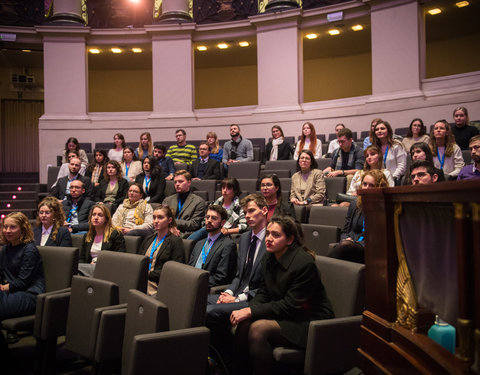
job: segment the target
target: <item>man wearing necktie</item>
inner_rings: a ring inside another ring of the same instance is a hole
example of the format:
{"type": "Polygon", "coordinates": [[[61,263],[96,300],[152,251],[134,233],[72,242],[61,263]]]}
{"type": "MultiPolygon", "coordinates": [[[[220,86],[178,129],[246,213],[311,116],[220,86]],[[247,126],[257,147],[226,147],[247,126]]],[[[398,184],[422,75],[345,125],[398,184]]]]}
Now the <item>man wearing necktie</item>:
{"type": "Polygon", "coordinates": [[[261,265],[261,261],[266,250],[265,243],[265,230],[267,223],[268,204],[262,194],[251,194],[242,199],[241,204],[250,230],[241,235],[238,254],[237,269],[236,275],[231,284],[219,295],[209,295],[208,298],[206,324],[211,330],[212,343],[215,348],[220,351],[224,359],[228,358],[229,352],[230,337],[229,330],[231,327],[229,320],[231,312],[248,306],[248,301],[254,297],[258,288],[262,282],[261,265]]]}
{"type": "Polygon", "coordinates": [[[189,262],[191,266],[209,271],[209,287],[228,284],[232,280],[235,274],[236,266],[236,246],[231,239],[221,234],[221,229],[228,218],[226,210],[220,205],[212,205],[208,207],[205,217],[205,225],[208,235],[205,241],[202,240],[197,242],[192,252],[189,262]]]}
{"type": "Polygon", "coordinates": [[[220,170],[220,164],[217,160],[209,158],[210,152],[210,147],[207,142],[202,142],[198,148],[200,157],[192,162],[191,173],[192,171],[192,179],[195,180],[209,180],[207,179],[219,180],[221,179],[220,170]]]}

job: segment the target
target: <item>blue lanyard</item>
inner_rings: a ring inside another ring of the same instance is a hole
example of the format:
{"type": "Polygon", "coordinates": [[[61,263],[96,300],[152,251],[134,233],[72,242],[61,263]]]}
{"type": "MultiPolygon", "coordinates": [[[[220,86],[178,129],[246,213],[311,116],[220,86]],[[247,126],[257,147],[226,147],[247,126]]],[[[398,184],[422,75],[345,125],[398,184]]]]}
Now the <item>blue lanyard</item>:
{"type": "Polygon", "coordinates": [[[440,163],[440,169],[444,170],[443,169],[443,168],[445,160],[445,150],[444,152],[441,158],[440,159],[440,154],[437,146],[437,156],[440,163]]]}
{"type": "Polygon", "coordinates": [[[126,177],[128,177],[129,166],[126,162],[125,164],[126,173],[126,177]]]}
{"type": "Polygon", "coordinates": [[[385,151],[383,160],[384,168],[386,167],[386,161],[388,153],[389,147],[389,145],[387,145],[387,147],[385,151]]]}
{"type": "Polygon", "coordinates": [[[149,268],[147,269],[150,271],[151,266],[153,258],[153,256],[156,250],[163,242],[166,236],[166,234],[157,244],[158,235],[156,235],[152,245],[150,256],[149,268]]]}
{"type": "Polygon", "coordinates": [[[214,243],[214,241],[211,241],[211,243],[207,250],[206,254],[205,251],[205,247],[207,243],[210,239],[208,237],[204,244],[202,248],[202,255],[201,253],[202,259],[202,267],[205,264],[206,260],[207,257],[214,243]]]}
{"type": "Polygon", "coordinates": [[[184,201],[183,204],[179,198],[178,203],[178,209],[177,213],[176,218],[178,218],[180,214],[184,204],[184,201]]]}
{"type": "Polygon", "coordinates": [[[364,235],[365,229],[365,218],[363,221],[362,234],[362,236],[359,237],[357,241],[358,242],[360,242],[364,240],[364,237],[363,233],[364,235]]]}
{"type": "Polygon", "coordinates": [[[69,222],[70,222],[73,214],[78,211],[78,205],[73,205],[69,212],[68,216],[66,221],[69,222]]]}
{"type": "Polygon", "coordinates": [[[149,188],[148,187],[151,181],[151,178],[147,178],[147,176],[145,176],[145,191],[148,195],[148,192],[149,188]]]}

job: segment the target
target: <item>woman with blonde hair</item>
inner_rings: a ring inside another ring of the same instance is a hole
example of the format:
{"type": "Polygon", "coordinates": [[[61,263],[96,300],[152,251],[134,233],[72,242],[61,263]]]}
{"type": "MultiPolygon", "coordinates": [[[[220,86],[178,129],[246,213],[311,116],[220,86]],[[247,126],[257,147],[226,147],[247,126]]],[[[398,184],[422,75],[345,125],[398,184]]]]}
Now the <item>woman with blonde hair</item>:
{"type": "Polygon", "coordinates": [[[300,140],[297,143],[294,155],[294,160],[298,160],[300,152],[306,149],[310,150],[316,160],[322,156],[322,144],[320,140],[316,137],[316,133],[314,125],[310,122],[305,122],[302,127],[302,132],[300,140]]]}
{"type": "Polygon", "coordinates": [[[38,204],[37,225],[33,230],[34,234],[34,240],[36,245],[47,246],[54,246],[71,247],[72,243],[71,234],[67,227],[63,226],[65,219],[65,215],[62,206],[55,197],[46,197],[38,204]]]}
{"type": "Polygon", "coordinates": [[[463,167],[465,165],[460,147],[455,143],[455,139],[451,130],[450,124],[445,120],[439,120],[434,125],[434,127],[430,137],[429,145],[432,152],[434,165],[437,168],[443,170],[446,179],[456,179],[460,171],[463,167]]]}
{"type": "Polygon", "coordinates": [[[210,149],[210,153],[209,157],[216,160],[221,163],[222,163],[223,154],[223,150],[219,145],[218,137],[217,136],[215,132],[208,132],[206,136],[206,140],[210,149]]]}
{"type": "Polygon", "coordinates": [[[454,121],[455,123],[451,130],[454,136],[455,141],[461,150],[469,150],[469,145],[470,139],[474,136],[479,134],[478,128],[470,125],[470,122],[467,108],[461,106],[454,109],[453,114],[454,121]]]}
{"type": "Polygon", "coordinates": [[[146,156],[154,154],[153,153],[153,144],[151,135],[149,132],[145,132],[140,135],[140,139],[138,147],[135,151],[135,155],[138,159],[142,161],[146,156]]]}
{"type": "Polygon", "coordinates": [[[3,219],[2,232],[0,236],[0,242],[6,244],[0,250],[0,267],[2,283],[0,285],[0,321],[10,318],[31,315],[35,313],[37,295],[45,292],[45,286],[44,273],[41,256],[34,242],[34,237],[31,225],[27,217],[22,212],[14,212],[9,214],[3,219]]]}

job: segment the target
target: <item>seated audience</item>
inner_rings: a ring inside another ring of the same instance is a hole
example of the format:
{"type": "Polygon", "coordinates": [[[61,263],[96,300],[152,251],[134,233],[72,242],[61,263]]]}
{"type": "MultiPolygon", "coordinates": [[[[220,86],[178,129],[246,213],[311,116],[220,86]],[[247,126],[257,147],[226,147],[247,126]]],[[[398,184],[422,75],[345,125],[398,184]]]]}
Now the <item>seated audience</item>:
{"type": "Polygon", "coordinates": [[[297,163],[297,172],[291,177],[291,183],[290,202],[296,205],[323,205],[324,199],[325,199],[326,187],[323,172],[317,169],[318,165],[311,151],[309,150],[303,150],[300,154],[297,163]]]}
{"type": "MultiPolygon", "coordinates": [[[[11,318],[35,314],[37,295],[45,292],[45,282],[41,256],[34,242],[34,237],[32,228],[27,217],[22,212],[14,212],[5,216],[3,220],[2,231],[0,238],[0,243],[5,244],[0,250],[0,266],[2,281],[0,285],[0,321],[11,318]]],[[[2,361],[2,366],[6,365],[2,361]]]]}
{"type": "Polygon", "coordinates": [[[306,149],[310,150],[314,156],[315,159],[321,158],[322,154],[322,145],[321,140],[316,137],[316,133],[314,125],[309,122],[305,122],[302,127],[302,133],[299,141],[297,142],[294,154],[294,160],[298,160],[300,152],[306,149]]]}
{"type": "Polygon", "coordinates": [[[63,154],[62,163],[67,163],[68,161],[68,152],[71,151],[75,150],[79,153],[79,157],[81,161],[81,165],[82,164],[86,166],[88,165],[88,158],[85,151],[81,149],[78,141],[75,137],[71,137],[67,140],[63,154]]]}
{"type": "Polygon", "coordinates": [[[253,145],[251,141],[247,139],[242,137],[240,133],[240,127],[236,124],[231,124],[230,127],[230,132],[231,140],[225,142],[223,150],[223,156],[222,160],[224,165],[227,167],[232,163],[249,161],[253,161],[254,156],[253,153],[253,145]]]}
{"type": "Polygon", "coordinates": [[[138,160],[143,161],[144,158],[149,155],[152,155],[153,151],[153,146],[151,134],[149,132],[145,132],[140,135],[140,139],[139,144],[136,150],[135,151],[135,155],[138,160]]]}
{"type": "MultiPolygon", "coordinates": [[[[327,256],[354,262],[359,263],[364,263],[365,231],[365,224],[364,215],[361,206],[361,196],[358,196],[357,201],[351,202],[348,211],[345,224],[342,230],[340,243],[335,246],[328,254],[327,256]]],[[[382,187],[388,187],[388,182],[385,176],[381,170],[375,169],[363,174],[361,182],[361,189],[368,189],[382,187]]]]}
{"type": "Polygon", "coordinates": [[[36,245],[47,246],[53,246],[72,247],[72,242],[71,235],[69,230],[63,226],[65,221],[65,215],[62,206],[56,198],[52,197],[46,197],[39,203],[38,207],[37,226],[33,229],[34,235],[34,240],[36,245]]]}
{"type": "Polygon", "coordinates": [[[212,294],[208,296],[206,319],[206,325],[211,331],[212,344],[225,360],[230,357],[230,329],[229,318],[232,311],[248,307],[248,301],[254,297],[263,280],[261,269],[261,262],[266,250],[265,245],[265,230],[267,223],[267,202],[260,194],[251,194],[244,198],[241,203],[247,214],[249,222],[249,231],[241,235],[238,251],[236,276],[231,283],[220,295],[212,294]]]}
{"type": "Polygon", "coordinates": [[[84,176],[80,175],[81,161],[77,158],[72,158],[69,163],[69,174],[66,176],[59,179],[52,187],[50,194],[50,196],[53,196],[62,201],[70,192],[70,186],[72,182],[77,180],[82,182],[85,189],[85,195],[90,198],[93,194],[93,189],[89,178],[84,176]]]}
{"type": "Polygon", "coordinates": [[[336,138],[331,141],[330,141],[327,152],[327,157],[331,157],[334,151],[340,147],[338,140],[338,134],[340,130],[345,128],[345,125],[340,123],[335,126],[335,128],[336,138]]]}
{"type": "MultiPolygon", "coordinates": [[[[419,142],[412,145],[410,151],[412,161],[421,160],[428,160],[433,166],[433,157],[432,152],[429,145],[423,142],[419,142]]],[[[442,170],[434,167],[434,171],[438,176],[438,181],[445,181],[444,174],[442,170]]],[[[403,185],[411,185],[410,173],[408,169],[403,182],[403,185]]]]}
{"type": "Polygon", "coordinates": [[[162,169],[162,176],[167,180],[172,180],[174,176],[176,169],[173,160],[169,157],[166,156],[166,146],[162,144],[154,146],[153,156],[157,159],[159,165],[162,169]]]}
{"type": "Polygon", "coordinates": [[[435,170],[432,163],[428,161],[424,160],[415,160],[410,167],[410,177],[412,185],[425,184],[429,184],[437,182],[439,176],[435,172],[435,170]]]}
{"type": "Polygon", "coordinates": [[[468,110],[464,107],[456,107],[453,113],[453,116],[455,123],[451,130],[455,138],[455,143],[459,146],[461,150],[468,150],[469,146],[469,142],[472,137],[479,134],[479,130],[475,126],[471,126],[469,121],[468,110]]]}
{"type": "Polygon", "coordinates": [[[120,162],[118,163],[122,162],[123,155],[123,151],[126,146],[126,144],[124,136],[120,133],[116,133],[114,136],[113,148],[108,151],[108,156],[109,160],[114,160],[120,162]]]}
{"type": "Polygon", "coordinates": [[[261,192],[267,203],[268,207],[267,220],[270,220],[272,216],[277,215],[289,215],[295,218],[295,212],[293,206],[291,202],[284,202],[282,196],[281,184],[279,179],[276,174],[269,174],[263,176],[260,181],[260,188],[261,192]]]}
{"type": "Polygon", "coordinates": [[[214,159],[221,163],[223,158],[223,150],[219,145],[218,137],[217,136],[215,132],[208,132],[206,136],[206,140],[210,148],[210,158],[214,159]]]}
{"type": "Polygon", "coordinates": [[[410,124],[409,129],[404,139],[403,137],[402,143],[406,152],[409,153],[411,147],[414,143],[423,142],[428,144],[429,140],[429,135],[426,134],[426,128],[423,122],[420,118],[414,118],[410,124]]]}
{"type": "Polygon", "coordinates": [[[176,221],[176,228],[172,228],[172,232],[175,234],[186,238],[191,233],[201,228],[202,221],[204,217],[205,205],[205,201],[200,197],[191,192],[191,174],[185,170],[180,170],[175,172],[174,181],[174,186],[177,193],[167,197],[166,197],[163,203],[169,206],[174,213],[176,221]]]}
{"type": "Polygon", "coordinates": [[[95,197],[94,201],[102,203],[111,204],[110,212],[114,214],[116,210],[126,197],[129,186],[129,184],[127,180],[123,178],[122,170],[120,165],[116,160],[112,160],[107,163],[104,173],[104,177],[100,184],[96,189],[95,197]]]}
{"type": "Polygon", "coordinates": [[[138,183],[133,183],[128,190],[127,197],[118,208],[112,218],[112,225],[124,234],[136,235],[135,231],[150,231],[153,227],[153,208],[146,202],[142,185],[138,183]]]}
{"type": "Polygon", "coordinates": [[[86,276],[92,276],[94,268],[98,256],[101,251],[109,251],[126,252],[124,235],[112,225],[112,218],[109,210],[105,205],[99,204],[95,204],[90,212],[88,223],[89,223],[89,229],[86,235],[83,236],[79,259],[79,263],[87,263],[79,265],[79,271],[86,276]]]}
{"type": "Polygon", "coordinates": [[[470,140],[469,146],[471,154],[471,158],[473,163],[462,168],[456,180],[471,179],[480,178],[480,135],[475,135],[470,140]]]}
{"type": "Polygon", "coordinates": [[[444,173],[447,180],[452,179],[456,179],[460,171],[463,167],[465,165],[460,147],[455,142],[455,140],[451,130],[450,124],[445,120],[439,120],[434,125],[434,127],[430,137],[430,141],[429,145],[433,156],[433,162],[435,167],[441,169],[444,173]]]}
{"type": "Polygon", "coordinates": [[[271,129],[272,135],[272,140],[268,142],[266,146],[265,153],[264,161],[284,160],[288,160],[292,159],[292,147],[289,143],[284,140],[284,136],[282,128],[278,125],[274,125],[271,129]]]}
{"type": "Polygon", "coordinates": [[[177,144],[169,147],[168,151],[166,156],[170,157],[173,161],[176,166],[183,164],[185,164],[190,167],[192,163],[197,157],[197,151],[194,145],[186,143],[186,131],[183,129],[178,129],[175,133],[177,144]]]}
{"type": "Polygon", "coordinates": [[[135,182],[141,184],[146,196],[145,200],[150,203],[160,203],[163,201],[166,182],[162,175],[161,168],[159,165],[157,160],[152,156],[146,156],[143,160],[142,166],[143,172],[136,176],[135,182]]]}
{"type": "Polygon", "coordinates": [[[382,150],[384,167],[390,171],[394,179],[396,185],[400,184],[401,177],[405,174],[407,157],[405,150],[400,142],[393,138],[393,129],[387,121],[381,121],[376,124],[373,136],[374,144],[382,150]]]}
{"type": "Polygon", "coordinates": [[[210,158],[210,147],[207,142],[203,142],[198,146],[199,154],[199,158],[195,159],[192,163],[191,170],[192,180],[220,180],[221,177],[220,164],[216,159],[210,158]]]}
{"type": "Polygon", "coordinates": [[[369,132],[369,136],[364,139],[363,144],[363,148],[364,150],[369,146],[373,144],[373,140],[375,128],[376,124],[382,121],[382,119],[380,118],[376,118],[372,120],[369,132]]]}
{"type": "MultiPolygon", "coordinates": [[[[222,206],[227,212],[228,217],[221,231],[224,235],[228,236],[241,233],[245,231],[247,227],[247,225],[244,213],[240,205],[239,197],[241,193],[239,183],[235,178],[226,178],[221,183],[221,191],[222,195],[212,204],[222,206]]],[[[200,229],[191,234],[188,238],[189,240],[198,241],[204,238],[206,238],[208,233],[205,227],[205,220],[204,220],[200,229]]]]}
{"type": "Polygon", "coordinates": [[[212,205],[208,207],[205,217],[205,225],[208,235],[205,241],[202,240],[197,242],[190,257],[189,265],[201,269],[209,270],[209,287],[227,284],[231,282],[235,274],[236,266],[236,245],[231,239],[222,234],[221,230],[227,219],[227,212],[223,207],[216,205],[212,205]]]}
{"type": "Polygon", "coordinates": [[[85,191],[84,184],[81,180],[73,180],[70,185],[70,192],[62,202],[62,205],[66,218],[64,225],[70,232],[77,233],[88,231],[88,219],[91,208],[94,204],[94,202],[90,200],[85,191]]]}
{"type": "Polygon", "coordinates": [[[134,149],[130,146],[126,146],[123,151],[123,160],[121,164],[123,174],[127,180],[131,183],[135,182],[136,176],[142,172],[142,162],[138,161],[134,153],[134,149]]]}
{"type": "Polygon", "coordinates": [[[105,165],[109,160],[109,159],[105,150],[96,149],[94,152],[94,160],[88,166],[86,170],[85,176],[90,177],[91,183],[94,188],[98,186],[102,180],[104,176],[104,169],[105,165]]]}
{"type": "Polygon", "coordinates": [[[311,320],[329,319],[334,317],[333,309],[327,295],[315,262],[315,253],[304,246],[301,226],[296,224],[292,218],[287,216],[275,217],[268,223],[265,236],[266,254],[262,260],[262,271],[264,279],[248,307],[233,311],[230,317],[231,325],[237,327],[235,334],[235,345],[233,367],[238,373],[249,373],[250,363],[254,374],[271,374],[273,363],[273,346],[293,346],[301,348],[306,348],[309,325],[311,320]]]}
{"type": "MultiPolygon", "coordinates": [[[[74,158],[79,158],[79,154],[78,151],[74,150],[73,151],[69,151],[67,155],[68,157],[68,162],[62,164],[60,167],[57,177],[57,181],[61,178],[69,175],[69,164],[71,159],[74,158]]],[[[86,166],[82,163],[79,172],[79,174],[84,175],[86,174],[86,170],[87,170],[86,166]]],[[[51,186],[53,187],[56,183],[56,182],[51,186]]]]}
{"type": "Polygon", "coordinates": [[[332,161],[329,167],[323,170],[327,177],[338,177],[350,175],[352,176],[359,170],[361,170],[364,164],[365,160],[362,149],[353,142],[351,129],[345,128],[338,131],[338,138],[339,148],[335,150],[332,156],[332,161]]]}
{"type": "Polygon", "coordinates": [[[181,263],[185,263],[185,254],[182,240],[171,233],[170,229],[176,227],[175,220],[172,210],[167,206],[163,206],[153,211],[153,225],[155,233],[145,239],[140,246],[138,253],[150,257],[148,279],[148,295],[156,294],[161,272],[164,265],[168,261],[173,260],[181,263]]]}

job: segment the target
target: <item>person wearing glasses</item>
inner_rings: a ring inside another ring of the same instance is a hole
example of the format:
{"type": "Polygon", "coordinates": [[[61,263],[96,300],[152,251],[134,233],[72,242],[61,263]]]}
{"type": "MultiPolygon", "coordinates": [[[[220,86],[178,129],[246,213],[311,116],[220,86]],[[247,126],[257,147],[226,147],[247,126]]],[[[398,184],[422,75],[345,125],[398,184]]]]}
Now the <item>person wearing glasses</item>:
{"type": "Polygon", "coordinates": [[[277,215],[287,215],[295,217],[295,212],[292,203],[282,199],[282,195],[281,184],[279,179],[277,175],[273,174],[269,174],[263,176],[260,182],[260,190],[266,201],[268,206],[267,220],[270,220],[272,216],[277,215]]]}
{"type": "Polygon", "coordinates": [[[70,192],[67,196],[65,200],[62,201],[63,210],[65,214],[66,218],[64,225],[71,233],[84,234],[89,228],[88,220],[90,211],[95,203],[86,196],[84,184],[82,181],[77,179],[72,181],[69,188],[70,192]]]}

